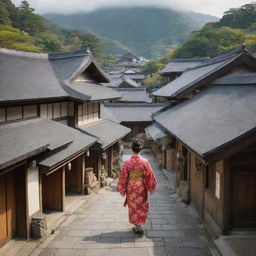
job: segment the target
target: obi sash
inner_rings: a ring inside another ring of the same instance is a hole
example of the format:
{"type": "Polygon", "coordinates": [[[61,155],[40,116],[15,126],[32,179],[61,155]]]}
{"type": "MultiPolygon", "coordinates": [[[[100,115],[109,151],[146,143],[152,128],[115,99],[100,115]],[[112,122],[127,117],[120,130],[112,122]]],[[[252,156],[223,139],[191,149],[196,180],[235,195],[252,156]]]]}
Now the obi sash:
{"type": "Polygon", "coordinates": [[[134,171],[129,171],[129,175],[128,180],[131,181],[139,181],[144,180],[144,171],[138,170],[132,170],[134,171]]]}

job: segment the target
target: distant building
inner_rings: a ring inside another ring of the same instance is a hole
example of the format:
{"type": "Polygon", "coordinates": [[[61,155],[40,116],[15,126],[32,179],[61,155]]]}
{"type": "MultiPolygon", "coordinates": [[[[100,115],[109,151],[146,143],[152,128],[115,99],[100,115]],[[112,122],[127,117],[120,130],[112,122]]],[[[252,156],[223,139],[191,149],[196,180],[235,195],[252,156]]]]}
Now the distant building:
{"type": "Polygon", "coordinates": [[[166,106],[165,104],[145,103],[135,103],[131,101],[128,103],[106,103],[101,106],[101,112],[103,117],[105,118],[121,124],[131,129],[131,132],[127,138],[137,137],[136,136],[141,133],[145,133],[145,128],[152,123],[152,115],[166,106]]]}
{"type": "Polygon", "coordinates": [[[183,59],[171,59],[169,63],[159,72],[165,79],[165,82],[168,83],[172,81],[182,74],[184,71],[190,68],[193,68],[202,64],[209,60],[208,56],[203,58],[183,59]]]}
{"type": "Polygon", "coordinates": [[[147,61],[148,60],[142,57],[139,57],[129,52],[125,53],[127,54],[119,55],[117,55],[116,59],[116,63],[118,67],[134,67],[134,68],[138,67],[142,67],[147,61]]]}

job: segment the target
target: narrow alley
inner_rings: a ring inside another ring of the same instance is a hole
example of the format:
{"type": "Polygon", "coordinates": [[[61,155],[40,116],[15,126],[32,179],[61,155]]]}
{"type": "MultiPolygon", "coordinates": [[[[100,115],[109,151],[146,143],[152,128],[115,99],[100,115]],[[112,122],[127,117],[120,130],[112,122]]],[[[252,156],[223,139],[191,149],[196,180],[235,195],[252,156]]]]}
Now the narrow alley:
{"type": "MultiPolygon", "coordinates": [[[[124,200],[116,191],[116,184],[95,194],[79,208],[42,244],[31,254],[34,256],[64,256],[79,255],[94,256],[98,255],[111,256],[142,256],[146,255],[153,256],[205,256],[210,255],[209,244],[202,226],[196,216],[190,208],[178,201],[175,193],[172,193],[172,185],[163,171],[158,168],[150,155],[142,155],[149,159],[153,167],[159,183],[157,191],[154,195],[150,197],[150,214],[146,224],[144,226],[145,231],[145,236],[139,236],[134,234],[131,229],[132,225],[128,223],[127,209],[122,206],[124,200]]],[[[124,159],[130,156],[126,154],[124,159]]]]}

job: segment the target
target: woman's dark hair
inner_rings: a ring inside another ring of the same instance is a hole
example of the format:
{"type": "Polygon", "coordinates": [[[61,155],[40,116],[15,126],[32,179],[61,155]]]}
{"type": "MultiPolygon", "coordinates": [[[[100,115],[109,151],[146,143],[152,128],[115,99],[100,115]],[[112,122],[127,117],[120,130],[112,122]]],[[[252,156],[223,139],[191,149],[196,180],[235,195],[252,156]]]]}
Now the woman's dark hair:
{"type": "Polygon", "coordinates": [[[133,152],[138,153],[142,150],[143,146],[144,146],[142,141],[140,139],[136,138],[134,139],[133,139],[132,143],[131,148],[133,152]]]}

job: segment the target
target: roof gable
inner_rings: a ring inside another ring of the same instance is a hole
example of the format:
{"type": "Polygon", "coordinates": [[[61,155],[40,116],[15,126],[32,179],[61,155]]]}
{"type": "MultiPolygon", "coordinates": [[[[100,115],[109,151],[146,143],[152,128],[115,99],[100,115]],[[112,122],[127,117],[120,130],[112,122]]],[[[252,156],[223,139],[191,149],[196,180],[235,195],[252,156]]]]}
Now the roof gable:
{"type": "Polygon", "coordinates": [[[102,83],[106,83],[110,81],[109,77],[107,75],[99,66],[88,50],[83,50],[79,51],[65,53],[53,54],[49,54],[49,58],[54,70],[61,81],[66,81],[70,82],[75,81],[77,77],[83,73],[89,74],[96,82],[102,83]]]}

